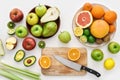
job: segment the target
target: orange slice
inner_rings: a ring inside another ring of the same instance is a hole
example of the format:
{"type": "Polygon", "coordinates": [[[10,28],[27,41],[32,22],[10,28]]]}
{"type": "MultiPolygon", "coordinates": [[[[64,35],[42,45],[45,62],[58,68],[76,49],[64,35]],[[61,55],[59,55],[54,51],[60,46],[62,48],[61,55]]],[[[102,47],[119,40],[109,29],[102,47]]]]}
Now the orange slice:
{"type": "Polygon", "coordinates": [[[80,53],[79,49],[75,48],[71,48],[70,50],[69,48],[68,55],[68,59],[70,59],[72,61],[77,61],[80,57],[80,53]]]}
{"type": "Polygon", "coordinates": [[[39,60],[39,64],[42,68],[46,69],[50,67],[51,65],[51,61],[50,57],[46,56],[42,56],[39,60]]]}

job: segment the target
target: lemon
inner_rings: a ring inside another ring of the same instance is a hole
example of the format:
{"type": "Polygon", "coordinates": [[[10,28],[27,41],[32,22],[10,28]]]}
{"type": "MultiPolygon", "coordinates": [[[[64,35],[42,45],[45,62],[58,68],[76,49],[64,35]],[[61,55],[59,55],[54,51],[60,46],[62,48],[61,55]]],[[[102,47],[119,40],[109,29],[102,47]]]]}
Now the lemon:
{"type": "Polygon", "coordinates": [[[105,69],[109,70],[113,69],[114,65],[115,67],[115,62],[112,58],[108,58],[104,61],[104,65],[105,69]]]}
{"type": "Polygon", "coordinates": [[[75,36],[81,36],[83,33],[83,29],[80,27],[76,27],[75,26],[74,31],[75,36]]]}

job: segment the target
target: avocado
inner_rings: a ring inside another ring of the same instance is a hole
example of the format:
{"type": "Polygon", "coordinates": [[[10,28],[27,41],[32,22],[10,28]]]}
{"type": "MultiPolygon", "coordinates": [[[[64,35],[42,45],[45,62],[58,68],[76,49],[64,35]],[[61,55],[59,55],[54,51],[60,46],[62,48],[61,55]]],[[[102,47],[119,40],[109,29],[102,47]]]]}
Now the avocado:
{"type": "Polygon", "coordinates": [[[28,67],[32,65],[36,62],[36,57],[34,56],[28,56],[30,57],[26,57],[23,62],[26,67],[28,67]]]}
{"type": "Polygon", "coordinates": [[[23,59],[25,56],[25,52],[22,50],[18,50],[15,55],[14,58],[14,59],[16,62],[20,62],[22,59],[23,61],[23,59]]]}

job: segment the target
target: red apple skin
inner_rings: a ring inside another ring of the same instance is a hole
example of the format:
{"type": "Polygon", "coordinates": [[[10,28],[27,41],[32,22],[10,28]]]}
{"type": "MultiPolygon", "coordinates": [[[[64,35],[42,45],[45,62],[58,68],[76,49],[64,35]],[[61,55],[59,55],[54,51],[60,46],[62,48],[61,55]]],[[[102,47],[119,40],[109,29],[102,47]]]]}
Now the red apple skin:
{"type": "Polygon", "coordinates": [[[14,22],[20,22],[23,18],[24,17],[23,13],[20,9],[16,8],[15,8],[10,11],[10,15],[9,15],[11,20],[14,22]]]}
{"type": "Polygon", "coordinates": [[[36,41],[31,37],[26,37],[23,41],[22,45],[25,50],[30,50],[34,49],[36,45],[36,41]]]}

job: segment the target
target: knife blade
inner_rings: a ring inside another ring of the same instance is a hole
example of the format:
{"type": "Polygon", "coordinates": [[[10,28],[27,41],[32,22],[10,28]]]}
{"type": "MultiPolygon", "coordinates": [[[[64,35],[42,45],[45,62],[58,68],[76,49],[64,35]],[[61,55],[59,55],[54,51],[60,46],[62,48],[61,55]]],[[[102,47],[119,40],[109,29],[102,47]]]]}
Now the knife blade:
{"type": "Polygon", "coordinates": [[[98,77],[102,76],[101,75],[100,73],[94,70],[82,65],[76,63],[68,60],[58,55],[53,55],[56,60],[68,67],[73,69],[77,71],[84,70],[88,72],[97,76],[98,77]]]}

